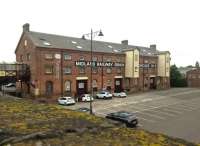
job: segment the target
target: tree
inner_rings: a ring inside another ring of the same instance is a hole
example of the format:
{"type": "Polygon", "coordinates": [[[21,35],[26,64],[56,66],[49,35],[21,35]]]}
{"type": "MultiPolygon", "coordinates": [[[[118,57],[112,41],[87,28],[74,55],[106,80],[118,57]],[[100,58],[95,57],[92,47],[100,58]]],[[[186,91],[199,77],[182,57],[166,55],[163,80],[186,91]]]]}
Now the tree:
{"type": "Polygon", "coordinates": [[[170,81],[171,87],[183,87],[187,86],[187,83],[186,78],[183,77],[179,71],[175,64],[171,66],[170,69],[170,81]]]}

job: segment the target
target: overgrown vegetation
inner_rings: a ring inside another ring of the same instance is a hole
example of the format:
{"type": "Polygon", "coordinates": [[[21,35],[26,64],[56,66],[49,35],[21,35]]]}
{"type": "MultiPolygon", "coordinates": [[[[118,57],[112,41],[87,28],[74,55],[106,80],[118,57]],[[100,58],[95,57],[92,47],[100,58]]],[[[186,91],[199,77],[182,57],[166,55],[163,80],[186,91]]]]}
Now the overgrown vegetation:
{"type": "Polygon", "coordinates": [[[195,144],[184,141],[185,140],[171,138],[164,135],[160,134],[151,133],[141,129],[129,129],[122,126],[116,123],[114,124],[106,119],[93,116],[86,114],[64,109],[59,106],[44,104],[35,104],[30,101],[27,101],[20,99],[13,100],[0,97],[0,145],[4,145],[11,144],[11,146],[58,146],[99,146],[195,146],[195,144]]]}
{"type": "Polygon", "coordinates": [[[171,87],[186,87],[187,86],[187,82],[185,77],[181,76],[183,75],[181,74],[176,66],[177,65],[172,65],[170,68],[170,83],[171,87]]]}

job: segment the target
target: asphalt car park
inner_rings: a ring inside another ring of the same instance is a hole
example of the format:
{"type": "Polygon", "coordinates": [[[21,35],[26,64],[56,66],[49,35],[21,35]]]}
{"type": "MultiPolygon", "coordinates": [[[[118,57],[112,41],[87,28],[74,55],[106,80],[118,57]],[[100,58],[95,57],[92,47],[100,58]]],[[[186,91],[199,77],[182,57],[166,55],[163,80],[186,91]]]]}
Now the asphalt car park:
{"type": "MultiPolygon", "coordinates": [[[[101,100],[95,99],[93,102],[93,108],[95,112],[95,115],[104,117],[110,113],[124,110],[128,112],[132,112],[136,114],[139,122],[139,127],[153,132],[163,133],[171,136],[185,139],[193,142],[200,143],[200,90],[193,88],[171,88],[173,89],[157,91],[153,91],[137,94],[128,95],[127,98],[114,98],[111,100],[101,100]]],[[[76,105],[65,108],[76,109],[82,107],[89,107],[89,103],[76,103],[76,105]]]]}

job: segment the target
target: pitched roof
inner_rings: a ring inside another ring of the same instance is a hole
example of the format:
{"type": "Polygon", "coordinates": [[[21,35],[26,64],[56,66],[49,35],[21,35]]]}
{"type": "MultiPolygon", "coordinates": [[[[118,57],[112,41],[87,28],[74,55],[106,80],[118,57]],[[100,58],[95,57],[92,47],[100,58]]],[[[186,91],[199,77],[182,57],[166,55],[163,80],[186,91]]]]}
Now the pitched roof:
{"type": "MultiPolygon", "coordinates": [[[[83,51],[90,51],[90,47],[91,45],[90,40],[85,40],[81,38],[77,38],[73,37],[63,36],[51,34],[42,33],[38,32],[28,31],[30,32],[25,32],[31,39],[36,47],[51,48],[56,48],[69,49],[83,51]]],[[[96,52],[103,52],[112,53],[123,54],[125,50],[137,49],[139,50],[141,55],[146,56],[155,56],[160,52],[157,50],[152,48],[137,46],[120,44],[116,43],[107,42],[99,41],[95,41],[94,39],[93,44],[93,51],[96,52]]]]}

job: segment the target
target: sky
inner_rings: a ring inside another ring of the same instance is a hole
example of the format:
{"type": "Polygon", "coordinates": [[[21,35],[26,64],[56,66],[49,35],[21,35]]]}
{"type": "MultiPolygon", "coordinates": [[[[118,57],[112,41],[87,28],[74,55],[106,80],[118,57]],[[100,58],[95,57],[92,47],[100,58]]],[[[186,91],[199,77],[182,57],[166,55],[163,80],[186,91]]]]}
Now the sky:
{"type": "Polygon", "coordinates": [[[77,37],[81,37],[82,34],[89,33],[91,28],[95,31],[101,29],[105,36],[101,38],[94,38],[97,40],[119,43],[123,40],[127,39],[131,45],[135,45],[148,47],[152,44],[156,44],[158,50],[165,51],[170,51],[171,55],[171,64],[175,64],[178,66],[194,65],[196,61],[200,61],[200,50],[199,46],[200,40],[200,4],[199,0],[17,0],[2,0],[0,3],[0,50],[1,50],[0,57],[0,61],[11,62],[15,61],[15,49],[22,33],[22,25],[26,23],[30,23],[30,30],[33,31],[77,37]]]}

